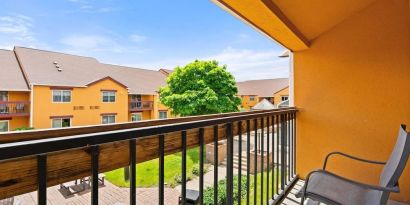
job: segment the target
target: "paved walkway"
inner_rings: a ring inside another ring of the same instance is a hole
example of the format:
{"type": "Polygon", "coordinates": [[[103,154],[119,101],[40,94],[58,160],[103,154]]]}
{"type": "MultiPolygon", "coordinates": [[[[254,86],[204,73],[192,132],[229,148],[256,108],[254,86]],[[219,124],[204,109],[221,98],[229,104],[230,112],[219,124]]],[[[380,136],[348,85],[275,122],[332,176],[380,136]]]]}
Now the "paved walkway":
{"type": "MultiPolygon", "coordinates": [[[[47,195],[48,205],[86,205],[91,204],[91,193],[89,188],[86,191],[66,197],[61,193],[59,186],[54,186],[49,188],[48,187],[47,195]]],[[[125,205],[129,204],[129,189],[117,187],[106,180],[105,185],[99,187],[99,204],[106,205],[125,205]]],[[[158,188],[137,188],[137,204],[152,205],[158,205],[158,188]]],[[[174,205],[178,204],[178,198],[180,193],[177,189],[165,188],[165,198],[166,204],[174,205]]],[[[26,194],[15,197],[15,199],[21,201],[21,205],[33,205],[37,204],[37,192],[32,192],[27,194],[26,194]]]]}

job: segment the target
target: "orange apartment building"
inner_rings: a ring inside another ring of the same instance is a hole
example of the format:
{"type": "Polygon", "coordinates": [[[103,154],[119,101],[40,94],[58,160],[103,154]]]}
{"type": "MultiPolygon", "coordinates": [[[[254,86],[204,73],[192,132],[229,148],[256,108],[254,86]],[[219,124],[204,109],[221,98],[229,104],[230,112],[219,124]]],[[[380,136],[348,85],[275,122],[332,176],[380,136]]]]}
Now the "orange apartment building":
{"type": "Polygon", "coordinates": [[[20,47],[15,47],[13,51],[0,50],[0,98],[0,131],[10,131],[22,128],[33,128],[38,129],[92,125],[145,120],[170,117],[170,110],[159,102],[158,89],[166,83],[166,75],[158,71],[148,70],[101,63],[94,58],[66,54],[20,47]]]}
{"type": "Polygon", "coordinates": [[[249,110],[259,102],[264,99],[266,99],[276,106],[285,101],[289,100],[289,78],[278,78],[276,79],[252,80],[240,82],[237,82],[238,91],[238,95],[239,95],[242,101],[241,107],[246,110],[249,110]]]}

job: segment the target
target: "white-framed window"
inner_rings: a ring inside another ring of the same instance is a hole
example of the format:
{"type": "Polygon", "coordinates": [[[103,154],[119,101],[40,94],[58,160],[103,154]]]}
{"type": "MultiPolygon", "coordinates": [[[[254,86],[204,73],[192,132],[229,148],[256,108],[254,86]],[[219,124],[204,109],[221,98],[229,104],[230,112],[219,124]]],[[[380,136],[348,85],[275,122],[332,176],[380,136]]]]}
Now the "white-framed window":
{"type": "Polygon", "coordinates": [[[9,130],[9,121],[7,120],[3,120],[5,121],[0,121],[0,132],[8,132],[9,130]]]}
{"type": "Polygon", "coordinates": [[[52,90],[52,101],[55,102],[62,103],[66,103],[71,102],[71,97],[72,93],[71,90],[52,90]]]}
{"type": "Polygon", "coordinates": [[[137,121],[141,121],[142,119],[142,113],[132,113],[131,116],[131,121],[133,122],[137,121]]]}
{"type": "Polygon", "coordinates": [[[71,118],[56,118],[52,119],[52,128],[58,128],[71,127],[71,118]]]}
{"type": "Polygon", "coordinates": [[[281,101],[287,101],[289,97],[287,96],[281,96],[281,101]]]}
{"type": "Polygon", "coordinates": [[[115,102],[116,100],[116,92],[114,91],[102,91],[102,102],[115,102]]]}
{"type": "Polygon", "coordinates": [[[110,124],[115,123],[116,119],[116,116],[114,115],[103,115],[102,118],[102,124],[110,124]]]}
{"type": "Polygon", "coordinates": [[[255,96],[250,96],[249,99],[251,101],[255,101],[255,96]]]}
{"type": "Polygon", "coordinates": [[[167,111],[159,111],[159,119],[167,119],[167,111]]]}
{"type": "Polygon", "coordinates": [[[8,98],[9,96],[7,91],[0,91],[0,101],[8,101],[8,98]]]}

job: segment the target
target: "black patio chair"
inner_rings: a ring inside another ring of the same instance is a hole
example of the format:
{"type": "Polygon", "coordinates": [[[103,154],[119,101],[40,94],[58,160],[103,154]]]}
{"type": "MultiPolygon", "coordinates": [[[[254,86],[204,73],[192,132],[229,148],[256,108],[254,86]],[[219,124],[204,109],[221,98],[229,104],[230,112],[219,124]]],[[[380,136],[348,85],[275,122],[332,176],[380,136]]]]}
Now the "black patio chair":
{"type": "Polygon", "coordinates": [[[306,180],[305,184],[296,196],[300,198],[302,196],[301,204],[304,204],[305,199],[308,198],[310,202],[309,204],[315,204],[322,203],[332,205],[386,205],[391,192],[397,193],[400,191],[398,182],[408,160],[410,151],[410,134],[405,130],[406,126],[401,124],[397,141],[388,161],[386,162],[381,162],[363,159],[340,152],[333,152],[327,155],[322,170],[316,170],[309,173],[306,180]],[[376,164],[384,166],[380,179],[379,186],[366,184],[342,177],[332,173],[326,170],[327,160],[334,155],[338,155],[366,163],[376,164]]]}

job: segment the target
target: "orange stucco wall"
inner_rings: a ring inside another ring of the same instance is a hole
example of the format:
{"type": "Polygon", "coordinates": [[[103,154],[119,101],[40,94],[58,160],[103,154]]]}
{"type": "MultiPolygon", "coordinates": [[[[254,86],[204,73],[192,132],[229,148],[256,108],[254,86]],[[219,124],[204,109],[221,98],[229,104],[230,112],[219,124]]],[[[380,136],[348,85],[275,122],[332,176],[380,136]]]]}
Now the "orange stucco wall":
{"type": "MultiPolygon", "coordinates": [[[[366,158],[377,160],[387,160],[395,142],[400,123],[405,123],[410,131],[410,27],[409,0],[378,0],[362,11],[350,17],[313,40],[310,49],[294,52],[294,80],[295,104],[300,110],[297,117],[297,171],[304,178],[309,171],[321,167],[326,153],[337,150],[366,158]]],[[[366,182],[377,184],[381,169],[377,166],[371,166],[340,159],[333,159],[329,168],[337,173],[366,182]]],[[[393,195],[393,199],[410,202],[410,164],[409,162],[400,181],[401,191],[400,195],[393,195]]]]}
{"type": "MultiPolygon", "coordinates": [[[[153,115],[153,110],[145,110],[140,112],[142,116],[142,120],[145,120],[156,119],[152,117],[153,115]]],[[[154,101],[154,95],[141,95],[141,101],[154,101]]],[[[131,119],[132,114],[130,111],[128,114],[128,121],[132,122],[132,117],[131,119]]],[[[131,101],[131,97],[129,95],[129,102],[131,101]]]]}
{"type": "Polygon", "coordinates": [[[51,128],[51,121],[50,116],[62,116],[73,115],[71,126],[94,125],[101,124],[101,114],[108,113],[116,113],[116,122],[128,122],[128,90],[110,79],[106,79],[90,86],[85,88],[73,88],[72,93],[72,101],[69,103],[52,103],[52,90],[47,86],[33,86],[34,95],[33,97],[34,101],[33,106],[33,127],[37,129],[44,128],[51,128]],[[106,103],[102,102],[102,97],[101,90],[116,90],[116,102],[112,103],[106,103]],[[74,106],[83,106],[84,110],[74,110],[74,106]],[[99,109],[90,109],[90,106],[99,106],[99,109]]]}
{"type": "Polygon", "coordinates": [[[250,110],[250,108],[256,105],[259,101],[259,97],[255,95],[254,97],[253,95],[254,99],[253,101],[250,101],[250,97],[252,96],[247,95],[243,95],[239,97],[241,97],[242,104],[241,102],[242,109],[243,108],[247,110],[250,110]]]}
{"type": "Polygon", "coordinates": [[[289,87],[286,88],[281,90],[277,92],[273,95],[274,97],[274,104],[276,105],[282,102],[281,97],[284,96],[289,96],[289,87]]]}
{"type": "Polygon", "coordinates": [[[176,116],[172,114],[171,109],[170,109],[166,106],[160,102],[159,97],[159,95],[156,95],[154,99],[155,99],[154,111],[152,117],[152,119],[159,119],[159,111],[167,111],[167,118],[173,118],[176,116]]]}
{"type": "MultiPolygon", "coordinates": [[[[29,127],[29,121],[30,117],[28,116],[21,116],[19,117],[11,117],[11,119],[7,119],[9,122],[9,130],[12,131],[18,128],[27,127],[29,127]]],[[[8,94],[9,101],[26,101],[26,102],[30,101],[30,92],[21,92],[9,91],[8,94]]],[[[0,119],[0,121],[4,120],[5,119],[0,119]]]]}

